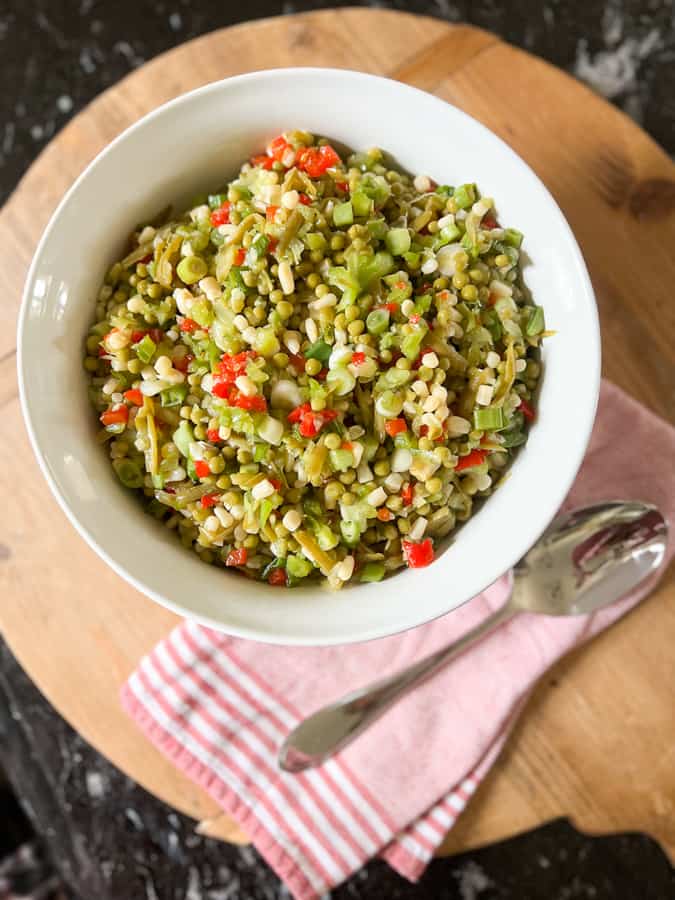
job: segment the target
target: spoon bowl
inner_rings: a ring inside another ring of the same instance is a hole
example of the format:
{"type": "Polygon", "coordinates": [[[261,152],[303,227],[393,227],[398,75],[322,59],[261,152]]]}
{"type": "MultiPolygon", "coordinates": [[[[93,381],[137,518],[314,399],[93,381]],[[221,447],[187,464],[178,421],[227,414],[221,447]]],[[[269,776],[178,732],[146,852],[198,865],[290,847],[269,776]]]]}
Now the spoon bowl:
{"type": "Polygon", "coordinates": [[[624,596],[654,573],[663,560],[667,544],[668,528],[664,518],[655,506],[637,501],[613,501],[578,509],[558,516],[539,540],[514,568],[513,590],[506,604],[468,633],[448,646],[403,670],[351,693],[308,717],[289,734],[280,750],[279,766],[286,771],[297,772],[320,764],[352,741],[404,694],[432,676],[469,646],[518,613],[525,612],[554,616],[574,616],[595,612],[624,596]]]}

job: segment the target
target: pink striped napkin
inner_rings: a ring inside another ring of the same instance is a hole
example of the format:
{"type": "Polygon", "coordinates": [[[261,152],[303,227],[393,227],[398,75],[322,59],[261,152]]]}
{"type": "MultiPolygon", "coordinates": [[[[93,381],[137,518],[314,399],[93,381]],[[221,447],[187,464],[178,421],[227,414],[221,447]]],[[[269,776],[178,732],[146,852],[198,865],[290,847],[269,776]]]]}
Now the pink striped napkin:
{"type": "MultiPolygon", "coordinates": [[[[292,776],[277,770],[276,754],[287,732],[317,707],[378,676],[392,672],[462,634],[503,603],[509,589],[507,575],[454,613],[404,634],[356,646],[325,648],[274,647],[236,639],[185,621],[143,659],[122,690],[123,707],[154,744],[186,774],[205,788],[250,836],[254,844],[298,900],[314,900],[350,876],[377,854],[404,876],[416,881],[497,757],[537,678],[565,652],[612,624],[650,591],[659,577],[606,610],[589,617],[558,619],[523,615],[506,624],[406,698],[347,749],[319,769],[292,776]]],[[[618,497],[654,501],[675,524],[675,488],[672,477],[675,431],[611,384],[604,383],[595,427],[587,456],[565,506],[570,507],[618,497]],[[647,459],[649,466],[636,466],[634,461],[647,459]]]]}

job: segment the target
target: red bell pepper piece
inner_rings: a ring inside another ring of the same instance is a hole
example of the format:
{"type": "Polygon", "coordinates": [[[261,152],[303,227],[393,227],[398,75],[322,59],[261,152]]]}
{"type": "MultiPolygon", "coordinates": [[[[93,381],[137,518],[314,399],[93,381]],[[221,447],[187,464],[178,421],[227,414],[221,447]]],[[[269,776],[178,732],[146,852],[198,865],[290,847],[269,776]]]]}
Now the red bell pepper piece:
{"type": "Polygon", "coordinates": [[[268,583],[273,586],[287,586],[287,577],[285,569],[281,568],[273,568],[268,575],[268,583]]]}
{"type": "Polygon", "coordinates": [[[396,418],[394,419],[390,419],[386,421],[384,426],[386,432],[389,436],[394,437],[398,434],[403,433],[407,431],[407,424],[405,420],[401,418],[396,418]]]}
{"type": "Polygon", "coordinates": [[[143,396],[142,392],[138,389],[130,389],[125,391],[123,396],[125,400],[134,405],[139,406],[143,406],[143,396]]]}
{"type": "Polygon", "coordinates": [[[524,399],[522,399],[518,407],[518,410],[523,413],[524,417],[529,421],[533,421],[535,417],[535,411],[531,405],[524,399]]]}
{"type": "Polygon", "coordinates": [[[103,412],[100,416],[100,420],[105,427],[119,424],[126,424],[128,421],[129,412],[128,407],[122,405],[115,409],[111,408],[103,412]]]}
{"type": "Polygon", "coordinates": [[[403,557],[409,568],[419,568],[428,566],[434,559],[434,550],[431,538],[427,538],[420,542],[415,542],[404,540],[402,542],[403,557]]]}
{"type": "Polygon", "coordinates": [[[210,493],[208,494],[204,494],[200,499],[201,506],[205,509],[209,509],[216,505],[219,495],[215,493],[210,493]]]}
{"type": "Polygon", "coordinates": [[[460,471],[482,465],[488,455],[488,451],[479,449],[474,449],[468,454],[460,458],[455,468],[455,471],[460,471]]]}
{"type": "Polygon", "coordinates": [[[211,473],[208,463],[203,460],[195,460],[194,465],[195,471],[197,476],[201,479],[208,477],[211,473]]]}
{"type": "Polygon", "coordinates": [[[245,565],[248,559],[248,550],[244,547],[231,550],[226,558],[225,565],[228,567],[232,567],[245,565]]]}

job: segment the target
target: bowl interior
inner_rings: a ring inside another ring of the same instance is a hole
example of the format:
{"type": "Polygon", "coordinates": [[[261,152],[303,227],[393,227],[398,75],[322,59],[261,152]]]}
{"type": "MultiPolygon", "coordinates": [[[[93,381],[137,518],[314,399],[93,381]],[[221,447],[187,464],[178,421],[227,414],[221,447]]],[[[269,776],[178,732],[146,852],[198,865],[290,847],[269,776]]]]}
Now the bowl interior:
{"type": "Polygon", "coordinates": [[[141,591],[178,612],[234,634],[280,643],[330,644],[373,638],[414,626],[457,607],[506,571],[542,532],[562,501],[581,461],[593,421],[599,383],[599,337],[594,297],[580,251],[559,209],[532,171],[503,143],[477,122],[434,97],[387,79],[335,70],[296,69],[257,73],[207,86],[153,112],[111,144],[78,180],[57,210],[40,244],[28,278],[19,328],[19,371],[24,412],[36,453],[51,487],[76,528],[109,564],[141,591]],[[537,422],[505,481],[430,568],[403,572],[381,584],[357,586],[335,593],[313,587],[281,592],[205,565],[142,510],[134,498],[120,487],[101,448],[93,441],[96,429],[81,364],[83,339],[94,312],[94,300],[108,264],[122,254],[126,236],[139,221],[170,203],[181,209],[197,191],[218,187],[273,135],[292,127],[304,128],[360,150],[377,144],[391,153],[403,168],[452,184],[476,180],[483,194],[495,197],[500,220],[525,232],[526,282],[558,335],[546,342],[537,422]]]}

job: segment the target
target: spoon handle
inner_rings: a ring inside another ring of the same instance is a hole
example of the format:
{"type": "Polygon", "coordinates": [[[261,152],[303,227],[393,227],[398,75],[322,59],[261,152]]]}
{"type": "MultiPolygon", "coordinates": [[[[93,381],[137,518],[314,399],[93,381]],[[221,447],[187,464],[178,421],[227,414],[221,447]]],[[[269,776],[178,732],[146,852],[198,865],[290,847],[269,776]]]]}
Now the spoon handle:
{"type": "Polygon", "coordinates": [[[508,602],[485,620],[452,643],[405,669],[362,688],[319,710],[301,722],[286,738],[279,753],[279,765],[286,771],[297,772],[318,765],[350,743],[402,696],[432,676],[471,645],[514,615],[516,610],[508,602]]]}

